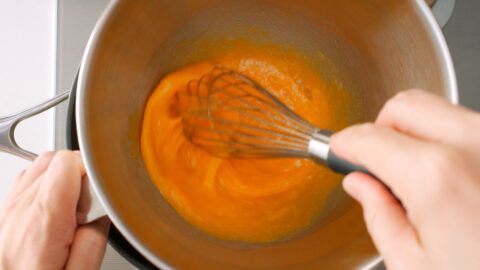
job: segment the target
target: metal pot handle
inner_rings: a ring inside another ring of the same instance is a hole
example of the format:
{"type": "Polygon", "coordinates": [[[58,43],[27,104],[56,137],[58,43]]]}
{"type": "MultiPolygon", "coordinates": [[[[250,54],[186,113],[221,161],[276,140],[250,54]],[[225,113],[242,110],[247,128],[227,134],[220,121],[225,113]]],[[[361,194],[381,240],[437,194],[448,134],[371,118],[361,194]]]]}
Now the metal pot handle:
{"type": "Polygon", "coordinates": [[[18,146],[15,139],[14,134],[15,129],[18,124],[24,120],[45,111],[46,110],[53,107],[66,100],[70,96],[70,91],[67,91],[52,98],[42,103],[30,108],[15,114],[6,117],[0,118],[0,151],[6,152],[28,160],[33,161],[37,156],[37,155],[18,146]]]}
{"type": "MultiPolygon", "coordinates": [[[[71,91],[66,91],[42,103],[15,114],[0,118],[0,151],[12,154],[27,160],[33,161],[38,155],[22,148],[17,144],[14,135],[15,129],[20,122],[45,111],[55,106],[68,99],[71,91]]],[[[90,183],[86,177],[82,184],[82,189],[78,207],[77,222],[79,225],[88,223],[106,215],[105,211],[101,205],[96,195],[92,193],[90,183]]]]}
{"type": "Polygon", "coordinates": [[[433,7],[436,2],[436,0],[425,0],[425,1],[427,4],[428,5],[431,7],[433,7]]]}
{"type": "Polygon", "coordinates": [[[437,21],[441,28],[445,27],[451,17],[453,13],[456,2],[456,0],[425,0],[426,4],[430,7],[437,21]]]}

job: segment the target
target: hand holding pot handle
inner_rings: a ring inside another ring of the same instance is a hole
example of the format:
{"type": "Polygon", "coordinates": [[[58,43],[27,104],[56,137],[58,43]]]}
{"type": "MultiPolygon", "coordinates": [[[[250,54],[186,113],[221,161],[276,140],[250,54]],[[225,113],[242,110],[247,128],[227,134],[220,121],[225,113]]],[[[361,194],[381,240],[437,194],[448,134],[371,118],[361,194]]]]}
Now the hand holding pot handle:
{"type": "MultiPolygon", "coordinates": [[[[37,156],[36,154],[22,148],[17,145],[14,135],[16,126],[22,121],[45,111],[55,106],[68,99],[71,91],[67,91],[35,106],[15,114],[5,117],[0,118],[0,151],[6,152],[31,161],[35,160],[37,156]]],[[[99,201],[96,195],[93,193],[88,180],[84,180],[82,186],[81,201],[78,203],[81,210],[81,214],[78,218],[78,224],[83,224],[88,223],[106,215],[106,214],[99,201]]]]}
{"type": "Polygon", "coordinates": [[[91,204],[89,193],[85,191],[87,184],[86,174],[80,153],[70,151],[46,152],[34,160],[31,166],[20,174],[14,182],[6,200],[0,205],[0,264],[2,269],[99,269],[105,252],[110,221],[105,217],[84,225],[78,223],[86,222],[85,213],[91,204]]]}

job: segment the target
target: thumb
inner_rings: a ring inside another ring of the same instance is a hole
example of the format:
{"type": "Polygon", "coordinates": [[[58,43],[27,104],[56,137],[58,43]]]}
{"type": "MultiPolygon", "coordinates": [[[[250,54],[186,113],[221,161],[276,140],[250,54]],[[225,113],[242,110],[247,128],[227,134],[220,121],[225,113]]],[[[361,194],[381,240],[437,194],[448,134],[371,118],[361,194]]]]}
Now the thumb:
{"type": "Polygon", "coordinates": [[[343,184],[345,191],[361,204],[363,209],[366,225],[375,245],[382,256],[389,269],[406,269],[404,263],[412,260],[413,254],[419,247],[415,230],[409,221],[405,211],[401,204],[387,188],[380,182],[371,176],[361,173],[353,173],[345,177],[343,184]]]}

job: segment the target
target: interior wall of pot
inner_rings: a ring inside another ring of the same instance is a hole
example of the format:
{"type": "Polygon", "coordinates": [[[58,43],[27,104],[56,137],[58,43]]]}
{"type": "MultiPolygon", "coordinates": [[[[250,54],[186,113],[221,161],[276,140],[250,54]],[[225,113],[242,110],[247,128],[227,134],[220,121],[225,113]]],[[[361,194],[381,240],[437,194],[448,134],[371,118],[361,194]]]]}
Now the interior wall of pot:
{"type": "Polygon", "coordinates": [[[239,38],[294,47],[308,58],[319,73],[329,80],[340,80],[358,101],[358,105],[344,112],[352,116],[352,123],[373,120],[385,101],[400,90],[412,87],[422,87],[444,96],[449,90],[443,63],[427,24],[416,11],[414,1],[359,0],[233,1],[210,0],[200,1],[118,0],[103,26],[96,34],[96,42],[92,44],[90,62],[82,67],[84,79],[79,96],[85,100],[83,129],[89,165],[95,173],[91,175],[99,184],[111,209],[116,213],[120,229],[129,232],[155,256],[176,269],[290,269],[349,268],[363,264],[375,258],[375,252],[364,227],[359,207],[353,205],[341,191],[333,195],[328,212],[323,223],[289,240],[267,245],[251,245],[225,242],[209,237],[185,222],[165,201],[150,180],[143,164],[139,147],[139,137],[144,105],[150,93],[164,75],[186,64],[211,57],[214,52],[215,41],[228,38],[239,38]],[[337,228],[349,228],[342,231],[337,228]]]}

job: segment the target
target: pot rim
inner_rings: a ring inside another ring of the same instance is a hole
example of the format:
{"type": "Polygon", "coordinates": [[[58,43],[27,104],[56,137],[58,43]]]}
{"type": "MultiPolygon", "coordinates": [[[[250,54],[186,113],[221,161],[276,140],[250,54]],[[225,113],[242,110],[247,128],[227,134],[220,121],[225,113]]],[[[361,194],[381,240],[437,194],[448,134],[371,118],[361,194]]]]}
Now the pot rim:
{"type": "MultiPolygon", "coordinates": [[[[83,131],[86,125],[83,110],[85,106],[85,101],[83,97],[85,91],[84,89],[87,79],[88,71],[93,58],[95,57],[99,38],[103,33],[105,26],[114,12],[117,6],[122,0],[112,0],[108,5],[101,15],[94,28],[88,42],[81,62],[79,74],[75,108],[76,114],[77,132],[82,158],[94,192],[111,220],[121,233],[135,249],[137,249],[142,255],[159,268],[167,270],[173,270],[173,267],[158,257],[150,250],[144,246],[141,242],[124,224],[104,195],[104,190],[97,180],[98,176],[93,169],[92,160],[89,158],[90,154],[88,141],[83,131]]],[[[458,104],[458,89],[456,76],[452,58],[446,41],[441,29],[436,20],[431,10],[424,0],[413,0],[419,11],[419,15],[424,17],[437,45],[445,66],[447,75],[448,94],[447,98],[454,104],[458,104]]],[[[380,266],[383,258],[379,255],[359,269],[374,269],[380,266]]]]}
{"type": "Polygon", "coordinates": [[[174,270],[174,268],[159,258],[150,250],[144,246],[141,242],[124,224],[119,216],[115,212],[110,202],[106,199],[104,190],[97,180],[99,177],[93,169],[93,165],[91,159],[89,159],[90,153],[88,146],[88,141],[83,131],[85,128],[85,120],[81,109],[85,107],[83,95],[87,78],[88,70],[92,61],[96,54],[96,49],[99,42],[99,38],[103,33],[105,27],[118,5],[123,0],[111,0],[102,13],[94,27],[87,43],[84,54],[81,61],[79,73],[78,84],[76,96],[75,111],[75,115],[77,126],[77,134],[80,151],[93,192],[100,202],[111,221],[128,242],[148,260],[161,269],[168,270],[174,270]]]}

